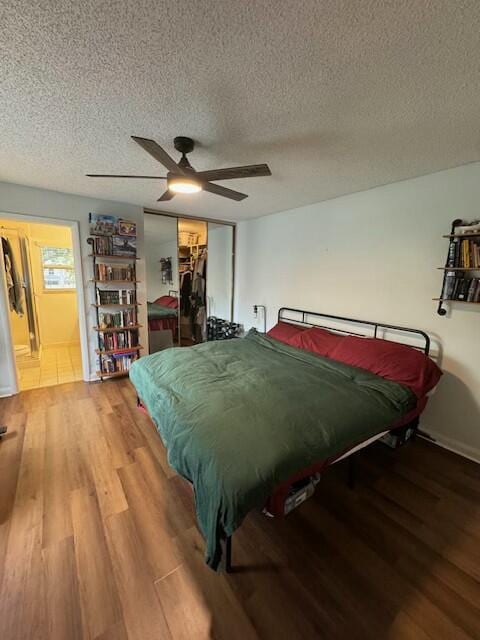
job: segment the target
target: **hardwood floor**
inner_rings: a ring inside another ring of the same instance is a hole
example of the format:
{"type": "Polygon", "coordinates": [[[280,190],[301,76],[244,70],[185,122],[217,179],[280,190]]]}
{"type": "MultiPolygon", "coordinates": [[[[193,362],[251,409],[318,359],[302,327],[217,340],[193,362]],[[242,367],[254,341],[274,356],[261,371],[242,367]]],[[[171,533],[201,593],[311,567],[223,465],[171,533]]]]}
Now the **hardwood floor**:
{"type": "Polygon", "coordinates": [[[234,574],[215,574],[203,564],[203,541],[197,529],[190,487],[168,467],[163,447],[149,419],[136,410],[133,390],[127,379],[94,384],[74,383],[24,392],[11,399],[0,400],[0,423],[8,423],[9,433],[0,443],[0,639],[5,640],[88,640],[319,639],[460,640],[480,638],[480,467],[419,439],[395,453],[378,444],[359,455],[359,475],[355,491],[347,489],[343,462],[324,475],[315,496],[283,520],[272,520],[253,512],[233,538],[234,574]]]}

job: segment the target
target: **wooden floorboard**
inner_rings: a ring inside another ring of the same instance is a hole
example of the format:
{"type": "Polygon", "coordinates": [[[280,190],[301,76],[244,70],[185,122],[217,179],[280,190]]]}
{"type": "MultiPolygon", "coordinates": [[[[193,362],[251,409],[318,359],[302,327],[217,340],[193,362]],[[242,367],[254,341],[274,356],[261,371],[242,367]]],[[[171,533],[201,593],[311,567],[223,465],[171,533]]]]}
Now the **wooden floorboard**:
{"type": "Polygon", "coordinates": [[[165,450],[149,418],[136,409],[134,390],[126,378],[97,384],[73,383],[28,391],[0,401],[0,423],[9,425],[9,433],[0,443],[0,640],[236,640],[326,640],[478,640],[480,636],[480,466],[419,439],[395,452],[376,444],[358,455],[358,480],[354,491],[346,487],[344,462],[325,473],[314,497],[284,520],[273,520],[253,511],[235,534],[233,548],[234,573],[217,575],[205,566],[203,541],[196,524],[191,487],[168,466],[165,450]]]}

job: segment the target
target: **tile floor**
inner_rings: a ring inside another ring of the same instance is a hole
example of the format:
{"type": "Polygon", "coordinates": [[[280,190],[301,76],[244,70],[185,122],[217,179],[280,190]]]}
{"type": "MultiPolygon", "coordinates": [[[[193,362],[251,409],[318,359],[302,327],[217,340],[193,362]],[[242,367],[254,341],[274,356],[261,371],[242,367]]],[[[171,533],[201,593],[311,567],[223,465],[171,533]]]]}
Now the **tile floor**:
{"type": "Polygon", "coordinates": [[[38,360],[19,359],[17,363],[19,378],[20,389],[24,390],[76,381],[82,379],[82,370],[80,344],[71,346],[57,347],[44,347],[38,360]]]}

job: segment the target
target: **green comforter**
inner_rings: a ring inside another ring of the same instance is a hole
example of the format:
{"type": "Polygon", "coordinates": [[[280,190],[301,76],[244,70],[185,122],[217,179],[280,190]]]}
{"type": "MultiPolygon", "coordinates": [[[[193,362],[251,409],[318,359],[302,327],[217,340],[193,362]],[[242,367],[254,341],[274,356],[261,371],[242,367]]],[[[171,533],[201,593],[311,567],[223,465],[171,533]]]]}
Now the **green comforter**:
{"type": "Polygon", "coordinates": [[[193,483],[198,521],[207,542],[206,561],[213,569],[217,568],[221,556],[220,540],[232,534],[252,508],[261,507],[275,486],[305,467],[340,453],[389,427],[415,405],[415,397],[408,388],[365,371],[288,346],[252,330],[244,339],[206,343],[189,348],[173,348],[140,359],[131,366],[130,377],[155,424],[167,449],[169,464],[181,475],[193,483]]]}
{"type": "Polygon", "coordinates": [[[168,307],[158,304],[150,302],[147,302],[147,314],[148,320],[154,320],[175,317],[177,316],[177,309],[168,307]]]}

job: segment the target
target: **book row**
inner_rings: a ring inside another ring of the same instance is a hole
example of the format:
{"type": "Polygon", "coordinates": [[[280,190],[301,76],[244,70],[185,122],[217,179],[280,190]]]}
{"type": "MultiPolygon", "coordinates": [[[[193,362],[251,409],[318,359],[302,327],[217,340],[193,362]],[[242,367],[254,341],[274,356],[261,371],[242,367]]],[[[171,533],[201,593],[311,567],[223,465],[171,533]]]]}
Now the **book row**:
{"type": "Polygon", "coordinates": [[[96,289],[96,304],[100,305],[117,304],[136,304],[136,291],[133,289],[111,290],[104,290],[96,289]]]}
{"type": "Polygon", "coordinates": [[[136,330],[110,333],[99,333],[99,349],[107,351],[118,349],[130,348],[138,346],[138,331],[136,330]]]}
{"type": "Polygon", "coordinates": [[[457,277],[456,272],[447,272],[445,282],[442,298],[446,300],[456,300],[470,302],[480,302],[480,277],[471,278],[457,277]]]}
{"type": "Polygon", "coordinates": [[[132,352],[121,354],[101,355],[99,359],[99,370],[103,373],[113,373],[129,371],[131,365],[137,358],[137,352],[132,352]]]}
{"type": "Polygon", "coordinates": [[[119,280],[131,281],[135,281],[135,270],[134,265],[111,265],[102,263],[95,265],[95,279],[104,282],[119,280]]]}
{"type": "Polygon", "coordinates": [[[105,312],[99,313],[99,327],[102,329],[118,327],[126,327],[137,324],[137,318],[136,309],[129,309],[113,313],[109,313],[105,312]]]}
{"type": "Polygon", "coordinates": [[[136,258],[136,237],[116,236],[99,236],[91,239],[93,240],[93,250],[95,254],[108,256],[109,255],[122,256],[136,258]]]}
{"type": "Polygon", "coordinates": [[[448,256],[447,267],[454,268],[480,268],[480,238],[452,238],[450,242],[448,256]]]}

